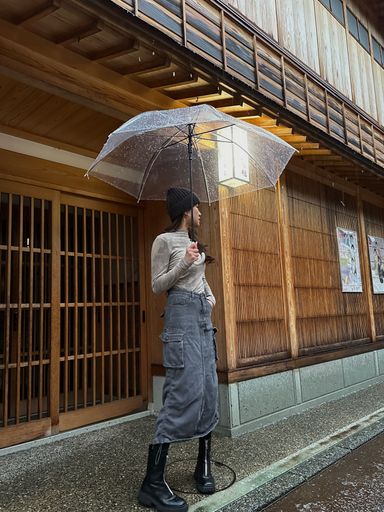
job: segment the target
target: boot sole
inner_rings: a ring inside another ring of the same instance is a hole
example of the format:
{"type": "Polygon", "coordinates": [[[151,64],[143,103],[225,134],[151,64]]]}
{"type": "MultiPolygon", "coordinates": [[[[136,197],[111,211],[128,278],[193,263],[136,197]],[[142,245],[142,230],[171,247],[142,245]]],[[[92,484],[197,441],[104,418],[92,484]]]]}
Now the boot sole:
{"type": "Polygon", "coordinates": [[[196,487],[198,491],[202,494],[214,494],[216,491],[215,487],[212,487],[202,486],[196,483],[196,487]]]}
{"type": "Polygon", "coordinates": [[[146,507],[151,507],[155,508],[158,512],[187,512],[189,507],[187,503],[182,507],[170,507],[164,506],[160,504],[150,496],[143,492],[141,490],[138,496],[138,500],[140,504],[146,507]]]}

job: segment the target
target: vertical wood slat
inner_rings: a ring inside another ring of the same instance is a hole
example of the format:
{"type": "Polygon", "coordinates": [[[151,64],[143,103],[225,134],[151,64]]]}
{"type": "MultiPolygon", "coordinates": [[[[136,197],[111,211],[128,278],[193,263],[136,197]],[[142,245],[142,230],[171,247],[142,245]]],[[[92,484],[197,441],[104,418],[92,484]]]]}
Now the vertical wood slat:
{"type": "Polygon", "coordinates": [[[186,0],[181,0],[181,4],[182,24],[182,38],[183,44],[186,48],[187,46],[187,31],[186,12],[186,0]]]}
{"type": "MultiPolygon", "coordinates": [[[[287,92],[286,81],[285,64],[285,60],[283,55],[281,55],[281,64],[282,74],[283,98],[284,102],[284,106],[286,109],[288,104],[287,101],[287,92]]],[[[307,108],[309,108],[309,103],[308,101],[307,108]]]]}
{"type": "MultiPolygon", "coordinates": [[[[49,342],[50,360],[49,412],[50,413],[52,434],[59,433],[60,390],[60,336],[56,334],[60,333],[60,281],[59,277],[61,264],[60,245],[60,193],[55,191],[51,205],[51,257],[50,279],[51,291],[51,334],[49,342]]],[[[66,387],[63,392],[66,394],[66,387]]]]}
{"type": "Polygon", "coordinates": [[[222,53],[223,67],[224,71],[227,71],[227,60],[226,43],[226,39],[225,18],[225,14],[223,9],[222,8],[220,12],[221,20],[221,33],[222,49],[222,53]]]}
{"type": "Polygon", "coordinates": [[[6,277],[6,290],[5,299],[6,303],[5,326],[4,361],[4,388],[3,411],[3,423],[5,427],[8,425],[9,391],[9,364],[10,342],[10,334],[11,330],[10,325],[10,300],[11,278],[11,246],[12,242],[11,238],[12,234],[12,210],[13,194],[9,193],[8,196],[8,207],[7,248],[6,277]]]}
{"type": "Polygon", "coordinates": [[[359,113],[358,116],[358,130],[359,134],[360,148],[361,154],[364,155],[364,150],[363,141],[361,125],[361,117],[359,113]]]}
{"type": "Polygon", "coordinates": [[[121,390],[121,335],[120,300],[120,248],[119,225],[119,215],[116,214],[116,272],[117,302],[117,322],[117,359],[117,396],[118,400],[122,399],[121,390]]]}
{"type": "Polygon", "coordinates": [[[358,196],[357,200],[359,233],[361,242],[361,247],[363,274],[365,286],[363,288],[366,299],[368,314],[368,325],[370,337],[372,342],[376,342],[376,328],[374,312],[373,297],[373,290],[370,273],[370,264],[369,253],[367,243],[367,238],[364,214],[362,198],[358,196]]]}
{"type": "Polygon", "coordinates": [[[372,123],[371,125],[372,141],[373,145],[374,159],[376,163],[378,162],[377,153],[376,143],[374,127],[372,123]]]}
{"type": "Polygon", "coordinates": [[[137,380],[136,363],[136,321],[135,317],[136,303],[136,299],[134,287],[134,279],[135,275],[134,270],[134,228],[133,226],[134,218],[130,217],[130,239],[131,271],[131,297],[132,327],[131,331],[133,336],[132,342],[133,346],[133,350],[131,354],[133,375],[132,377],[133,381],[133,394],[135,397],[137,393],[136,384],[137,380]]]}
{"type": "Polygon", "coordinates": [[[87,281],[87,257],[86,236],[87,232],[86,219],[86,207],[83,210],[83,223],[82,227],[83,247],[83,317],[83,353],[84,357],[83,362],[83,407],[86,408],[88,399],[87,394],[87,385],[88,377],[87,379],[88,353],[88,304],[87,281]]]}
{"type": "Polygon", "coordinates": [[[128,303],[128,281],[127,268],[128,264],[127,257],[127,218],[125,215],[123,218],[123,242],[124,252],[123,250],[124,258],[124,281],[125,299],[124,303],[125,321],[125,370],[126,382],[125,380],[126,388],[125,390],[126,396],[124,397],[129,398],[129,338],[130,332],[129,334],[128,314],[129,310],[128,303]]]}
{"type": "Polygon", "coordinates": [[[73,366],[73,371],[74,379],[73,377],[74,399],[74,410],[77,410],[78,406],[78,336],[78,208],[76,205],[74,208],[74,227],[73,231],[74,241],[74,254],[73,258],[74,266],[74,304],[72,309],[73,313],[72,317],[74,318],[73,331],[74,345],[74,357],[72,362],[73,366]]]}
{"type": "Polygon", "coordinates": [[[308,122],[311,122],[311,115],[309,97],[308,82],[308,78],[306,73],[304,73],[304,78],[305,92],[305,96],[307,112],[307,118],[308,122]]]}
{"type": "MultiPolygon", "coordinates": [[[[139,235],[137,240],[138,245],[139,291],[140,311],[145,315],[146,300],[145,265],[144,263],[145,259],[145,243],[144,236],[139,236],[145,232],[144,231],[144,215],[142,211],[138,211],[138,231],[139,235]]],[[[143,397],[144,400],[148,400],[148,388],[149,352],[147,341],[147,325],[143,326],[144,320],[142,315],[140,321],[140,346],[139,346],[141,362],[140,370],[141,380],[141,386],[140,393],[143,397]]]]}
{"type": "Polygon", "coordinates": [[[39,320],[39,370],[38,393],[38,403],[39,419],[43,418],[43,377],[44,371],[43,366],[43,353],[44,321],[44,246],[45,242],[44,238],[45,222],[45,200],[41,201],[40,246],[40,281],[39,285],[40,289],[40,297],[39,320]]]}
{"type": "Polygon", "coordinates": [[[342,108],[343,126],[345,143],[348,147],[348,133],[346,117],[345,108],[345,104],[346,103],[342,102],[342,108]]]}
{"type": "Polygon", "coordinates": [[[278,211],[279,234],[280,246],[280,259],[282,267],[284,300],[286,321],[290,346],[291,358],[297,358],[299,354],[299,348],[296,321],[296,308],[294,282],[290,242],[290,225],[288,211],[288,197],[286,183],[286,176],[282,175],[279,180],[277,189],[278,211]]]}
{"type": "Polygon", "coordinates": [[[69,298],[69,254],[68,256],[69,248],[69,238],[68,240],[69,226],[68,224],[69,220],[69,209],[68,205],[64,205],[65,213],[65,281],[65,309],[64,332],[64,412],[68,411],[69,382],[69,310],[69,304],[68,306],[69,298]]]}
{"type": "Polygon", "coordinates": [[[33,334],[33,304],[34,268],[34,235],[35,213],[35,199],[31,197],[31,215],[30,244],[29,248],[30,250],[29,257],[30,255],[29,264],[29,319],[28,317],[29,327],[28,352],[28,392],[27,407],[28,411],[27,418],[30,422],[32,414],[32,369],[33,371],[32,362],[33,334]]]}
{"type": "Polygon", "coordinates": [[[97,401],[96,386],[96,343],[97,321],[96,294],[96,258],[95,253],[96,249],[95,240],[96,236],[95,219],[95,211],[92,207],[92,275],[92,300],[93,304],[92,311],[92,320],[93,324],[92,333],[92,347],[93,351],[92,362],[92,403],[95,407],[97,401]]]}
{"type": "Polygon", "coordinates": [[[113,401],[113,322],[112,318],[113,310],[113,301],[112,270],[112,234],[111,219],[112,213],[108,211],[108,250],[109,254],[108,261],[109,269],[108,267],[109,283],[109,347],[109,401],[113,401]]]}
{"type": "Polygon", "coordinates": [[[325,101],[326,120],[327,133],[330,135],[331,132],[330,127],[329,107],[328,93],[327,89],[324,89],[325,101]]]}
{"type": "Polygon", "coordinates": [[[17,359],[16,378],[16,386],[15,419],[16,425],[19,424],[20,418],[20,374],[21,370],[20,366],[21,360],[21,344],[22,340],[21,336],[22,322],[22,311],[21,307],[22,301],[22,278],[23,236],[23,211],[24,197],[20,195],[20,213],[19,232],[18,277],[18,294],[17,327],[17,344],[16,355],[17,359]]]}
{"type": "Polygon", "coordinates": [[[256,87],[259,91],[260,87],[260,74],[259,69],[258,50],[258,44],[256,35],[254,33],[253,38],[254,60],[255,80],[256,87]]]}
{"type": "Polygon", "coordinates": [[[104,304],[104,252],[103,241],[104,237],[103,228],[103,213],[101,210],[100,215],[100,277],[100,303],[101,317],[100,321],[101,343],[101,377],[100,381],[101,391],[101,403],[104,404],[105,380],[105,349],[104,345],[105,341],[104,324],[105,326],[104,309],[105,305],[104,304]]]}

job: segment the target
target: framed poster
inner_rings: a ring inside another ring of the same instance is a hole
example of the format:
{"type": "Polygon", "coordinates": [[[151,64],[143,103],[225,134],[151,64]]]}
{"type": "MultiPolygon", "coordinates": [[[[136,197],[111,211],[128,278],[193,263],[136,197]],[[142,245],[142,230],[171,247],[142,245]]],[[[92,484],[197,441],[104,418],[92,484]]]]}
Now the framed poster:
{"type": "Polygon", "coordinates": [[[375,237],[368,234],[368,243],[371,274],[373,289],[373,294],[384,294],[384,238],[375,237]]]}
{"type": "Polygon", "coordinates": [[[339,257],[340,271],[342,287],[342,292],[347,292],[351,293],[362,292],[362,284],[357,236],[356,232],[337,227],[337,237],[339,257]]]}

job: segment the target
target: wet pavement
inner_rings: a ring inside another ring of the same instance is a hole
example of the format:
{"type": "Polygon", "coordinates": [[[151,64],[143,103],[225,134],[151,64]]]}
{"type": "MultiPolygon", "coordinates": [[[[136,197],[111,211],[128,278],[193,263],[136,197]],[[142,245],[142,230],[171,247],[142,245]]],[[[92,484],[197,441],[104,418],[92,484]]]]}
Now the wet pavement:
{"type": "MultiPolygon", "coordinates": [[[[195,492],[192,476],[197,452],[197,440],[171,446],[168,468],[168,479],[170,486],[183,492],[182,496],[190,503],[190,512],[241,511],[253,512],[280,496],[361,444],[384,430],[384,382],[340,399],[324,404],[237,438],[226,438],[215,434],[213,441],[213,459],[228,465],[236,473],[237,481],[233,486],[208,498],[195,492]],[[281,476],[278,481],[275,477],[278,472],[281,476]],[[300,471],[295,469],[300,461],[300,471]],[[346,430],[342,436],[340,429],[346,430]]],[[[74,435],[70,437],[45,440],[20,451],[0,450],[0,512],[60,512],[64,511],[89,512],[136,512],[149,510],[138,505],[136,497],[145,470],[148,445],[151,441],[156,419],[150,416],[74,435]]],[[[214,466],[218,487],[225,488],[233,478],[232,471],[223,466],[214,466]]],[[[352,508],[348,512],[361,512],[352,508]]],[[[316,512],[307,508],[305,512],[316,512]]]]}
{"type": "Polygon", "coordinates": [[[382,434],[360,447],[291,492],[284,498],[264,509],[265,512],[384,512],[384,435],[382,434]]]}

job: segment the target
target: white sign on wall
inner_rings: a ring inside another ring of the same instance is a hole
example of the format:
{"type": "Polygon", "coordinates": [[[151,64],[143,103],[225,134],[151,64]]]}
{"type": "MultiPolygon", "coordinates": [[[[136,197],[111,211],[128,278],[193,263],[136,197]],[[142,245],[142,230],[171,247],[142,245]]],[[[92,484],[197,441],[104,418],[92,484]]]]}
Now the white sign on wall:
{"type": "Polygon", "coordinates": [[[376,237],[368,235],[368,243],[371,274],[373,289],[373,294],[384,294],[384,238],[376,237]]]}
{"type": "Polygon", "coordinates": [[[337,237],[339,257],[340,271],[342,287],[342,292],[349,292],[351,293],[362,292],[362,284],[357,236],[356,232],[337,227],[337,237]]]}

